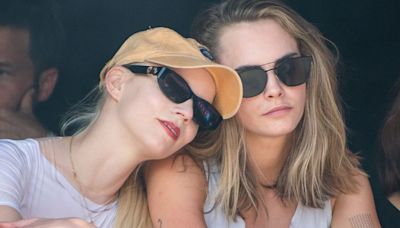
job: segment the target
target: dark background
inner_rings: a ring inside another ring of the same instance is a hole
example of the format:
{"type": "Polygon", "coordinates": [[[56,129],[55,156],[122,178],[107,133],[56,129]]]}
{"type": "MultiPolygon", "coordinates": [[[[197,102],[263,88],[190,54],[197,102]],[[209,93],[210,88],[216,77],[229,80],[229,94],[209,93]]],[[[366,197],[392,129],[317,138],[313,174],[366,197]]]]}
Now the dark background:
{"type": "MultiPolygon", "coordinates": [[[[400,72],[397,68],[400,64],[399,55],[400,51],[399,4],[397,0],[374,1],[370,0],[327,1],[317,0],[287,0],[286,2],[309,21],[318,27],[325,36],[336,44],[340,52],[339,77],[341,95],[344,105],[344,111],[348,127],[349,145],[352,150],[357,152],[366,147],[374,140],[391,97],[390,89],[400,76],[400,72]]],[[[98,74],[104,64],[116,51],[125,39],[133,33],[151,27],[164,26],[173,28],[185,36],[189,35],[190,27],[192,20],[199,10],[216,1],[208,0],[150,0],[146,1],[130,0],[115,0],[111,1],[101,0],[58,0],[59,5],[58,9],[65,28],[67,37],[65,45],[66,49],[61,68],[61,77],[53,97],[39,108],[40,118],[44,120],[51,129],[57,131],[61,115],[73,104],[79,100],[98,83],[98,74]]],[[[371,156],[365,152],[362,156],[367,157],[371,156]]]]}

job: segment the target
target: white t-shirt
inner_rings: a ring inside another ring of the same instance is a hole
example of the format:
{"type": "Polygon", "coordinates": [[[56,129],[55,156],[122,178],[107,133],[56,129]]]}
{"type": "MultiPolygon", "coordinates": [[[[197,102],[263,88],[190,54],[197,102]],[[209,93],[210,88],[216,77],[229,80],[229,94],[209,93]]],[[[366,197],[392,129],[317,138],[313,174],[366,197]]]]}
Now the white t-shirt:
{"type": "MultiPolygon", "coordinates": [[[[243,219],[238,215],[235,222],[231,222],[227,220],[221,207],[213,208],[215,195],[212,194],[216,192],[220,176],[220,173],[216,165],[211,165],[209,166],[205,165],[206,174],[208,175],[208,193],[206,201],[204,208],[205,216],[206,223],[208,228],[245,228],[245,223],[243,219]]],[[[294,214],[291,220],[290,228],[329,228],[331,223],[332,215],[332,210],[330,200],[326,200],[323,209],[306,207],[299,203],[294,214]]]]}
{"type": "Polygon", "coordinates": [[[97,227],[112,227],[114,222],[117,206],[116,201],[106,205],[99,205],[83,197],[56,168],[53,164],[49,162],[40,150],[39,144],[35,139],[17,140],[6,140],[4,139],[0,141],[0,204],[11,207],[18,211],[24,219],[33,218],[60,218],[75,217],[84,219],[89,222],[91,217],[97,227]]]}

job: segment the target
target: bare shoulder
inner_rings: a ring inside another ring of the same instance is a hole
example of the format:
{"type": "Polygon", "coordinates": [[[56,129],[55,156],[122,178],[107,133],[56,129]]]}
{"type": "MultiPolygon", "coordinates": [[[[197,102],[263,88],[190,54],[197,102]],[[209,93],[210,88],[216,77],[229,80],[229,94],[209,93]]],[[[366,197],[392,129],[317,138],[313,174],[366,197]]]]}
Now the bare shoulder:
{"type": "Polygon", "coordinates": [[[168,158],[163,160],[152,161],[146,165],[145,174],[146,185],[149,209],[152,221],[154,226],[159,227],[161,223],[163,227],[205,227],[204,220],[203,209],[207,191],[207,182],[201,164],[199,164],[189,156],[180,154],[168,158]]]}
{"type": "Polygon", "coordinates": [[[190,187],[203,187],[206,185],[206,181],[203,169],[201,165],[196,162],[193,158],[188,155],[184,154],[178,154],[162,160],[151,161],[146,165],[145,172],[146,183],[147,187],[150,187],[158,185],[163,185],[163,187],[174,187],[178,184],[183,184],[179,186],[181,188],[185,186],[190,187]]]}
{"type": "Polygon", "coordinates": [[[8,206],[2,205],[0,205],[0,222],[7,222],[16,221],[22,219],[22,216],[13,208],[8,206]]]}
{"type": "Polygon", "coordinates": [[[361,227],[370,228],[380,227],[380,224],[377,215],[373,198],[372,192],[368,178],[364,175],[360,173],[355,175],[354,179],[358,188],[356,192],[352,193],[344,193],[339,195],[332,200],[333,204],[333,209],[332,226],[333,228],[337,227],[346,228],[346,227],[353,228],[361,227]]]}

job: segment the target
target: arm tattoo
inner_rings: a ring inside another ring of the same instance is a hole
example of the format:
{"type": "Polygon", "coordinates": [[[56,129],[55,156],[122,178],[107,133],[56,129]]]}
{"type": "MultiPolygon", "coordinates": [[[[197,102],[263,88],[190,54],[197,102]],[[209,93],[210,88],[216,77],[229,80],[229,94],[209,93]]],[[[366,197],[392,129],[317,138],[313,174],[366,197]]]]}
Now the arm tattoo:
{"type": "Polygon", "coordinates": [[[160,225],[159,228],[162,228],[162,221],[163,220],[159,219],[157,221],[159,224],[160,225]]]}
{"type": "Polygon", "coordinates": [[[364,213],[366,214],[359,214],[354,216],[348,219],[350,223],[352,228],[372,228],[374,227],[371,216],[369,213],[364,213]]]}

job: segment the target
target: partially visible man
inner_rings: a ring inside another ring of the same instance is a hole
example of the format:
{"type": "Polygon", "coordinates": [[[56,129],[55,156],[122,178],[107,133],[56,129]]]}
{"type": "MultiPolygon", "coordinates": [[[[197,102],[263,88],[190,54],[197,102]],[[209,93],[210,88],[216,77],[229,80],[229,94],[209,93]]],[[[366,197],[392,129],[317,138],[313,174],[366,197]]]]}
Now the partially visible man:
{"type": "Polygon", "coordinates": [[[38,120],[35,115],[35,107],[38,102],[46,101],[52,93],[55,87],[58,77],[58,69],[60,56],[62,32],[61,25],[57,19],[50,1],[40,0],[0,0],[1,4],[0,11],[0,138],[4,138],[21,139],[31,137],[33,138],[45,136],[50,132],[38,120]]]}

